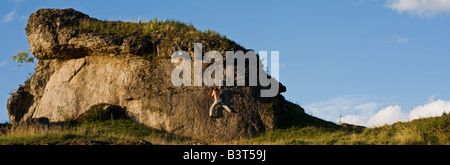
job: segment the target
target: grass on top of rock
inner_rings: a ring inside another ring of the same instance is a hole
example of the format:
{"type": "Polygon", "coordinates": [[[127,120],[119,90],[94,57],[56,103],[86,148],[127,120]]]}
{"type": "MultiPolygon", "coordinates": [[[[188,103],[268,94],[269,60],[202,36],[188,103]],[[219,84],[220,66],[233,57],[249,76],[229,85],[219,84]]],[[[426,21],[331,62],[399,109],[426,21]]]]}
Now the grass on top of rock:
{"type": "MultiPolygon", "coordinates": [[[[167,20],[163,21],[156,18],[152,21],[144,22],[139,21],[138,23],[134,22],[113,21],[103,21],[90,19],[86,19],[80,22],[79,24],[72,27],[73,29],[96,33],[108,36],[111,35],[117,38],[122,38],[127,36],[134,35],[144,37],[156,37],[162,34],[173,36],[181,35],[187,33],[196,33],[199,31],[191,24],[188,25],[179,21],[171,20],[167,20]]],[[[209,34],[211,36],[215,36],[220,37],[220,35],[216,32],[210,31],[209,34]]]]}
{"type": "Polygon", "coordinates": [[[90,32],[102,35],[106,37],[112,36],[118,39],[122,39],[128,36],[136,36],[142,38],[147,38],[159,45],[159,51],[158,55],[168,58],[169,57],[168,50],[176,47],[186,51],[191,51],[187,49],[194,47],[192,44],[196,42],[211,45],[205,49],[222,51],[229,50],[245,50],[241,46],[221,35],[215,31],[209,30],[200,31],[191,24],[189,24],[174,20],[159,20],[156,18],[152,21],[144,22],[140,22],[106,21],[102,21],[94,19],[85,19],[75,24],[71,25],[71,29],[79,30],[85,32],[90,32]]]}

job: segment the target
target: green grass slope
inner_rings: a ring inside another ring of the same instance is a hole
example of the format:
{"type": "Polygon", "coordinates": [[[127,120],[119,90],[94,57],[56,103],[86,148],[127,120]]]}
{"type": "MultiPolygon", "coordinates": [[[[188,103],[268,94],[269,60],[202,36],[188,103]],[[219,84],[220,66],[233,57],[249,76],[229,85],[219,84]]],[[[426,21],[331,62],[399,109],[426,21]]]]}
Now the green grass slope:
{"type": "Polygon", "coordinates": [[[75,124],[66,122],[62,123],[51,123],[51,125],[48,129],[32,128],[16,130],[12,130],[0,136],[0,145],[70,145],[84,145],[107,144],[121,144],[125,145],[146,144],[148,142],[152,144],[179,144],[183,142],[183,138],[168,134],[162,132],[133,122],[127,119],[120,119],[114,120],[88,122],[80,124],[75,124]]]}
{"type": "Polygon", "coordinates": [[[123,113],[114,108],[110,109],[103,108],[106,104],[98,104],[93,106],[84,114],[77,118],[68,120],[64,122],[50,123],[47,128],[37,125],[33,125],[26,127],[11,128],[13,127],[9,124],[0,124],[0,145],[46,145],[50,144],[59,145],[87,145],[108,144],[131,145],[160,144],[185,144],[193,141],[188,138],[174,135],[160,131],[132,121],[123,113]]]}
{"type": "Polygon", "coordinates": [[[449,128],[450,122],[450,114],[443,114],[443,116],[418,119],[408,122],[400,122],[390,125],[386,125],[381,127],[371,128],[364,128],[353,126],[343,126],[334,124],[306,114],[291,110],[285,114],[283,118],[289,122],[281,129],[249,139],[231,142],[230,144],[246,144],[291,145],[450,145],[450,139],[449,128]]]}
{"type": "MultiPolygon", "coordinates": [[[[374,128],[366,128],[338,125],[334,123],[323,120],[299,111],[297,105],[289,103],[290,109],[285,111],[281,114],[281,123],[280,128],[274,131],[251,138],[223,143],[215,143],[213,144],[266,145],[450,145],[450,139],[449,128],[450,117],[449,113],[441,115],[443,116],[418,119],[408,122],[401,122],[374,128]]],[[[113,117],[108,113],[97,120],[89,118],[82,121],[74,119],[69,121],[57,123],[51,123],[48,129],[30,127],[26,129],[16,129],[10,130],[11,124],[0,124],[0,145],[11,145],[15,144],[26,145],[45,145],[49,144],[60,145],[84,145],[107,144],[133,145],[148,144],[176,145],[179,144],[198,144],[199,141],[185,137],[181,137],[164,132],[136,123],[125,117],[113,117]]]]}

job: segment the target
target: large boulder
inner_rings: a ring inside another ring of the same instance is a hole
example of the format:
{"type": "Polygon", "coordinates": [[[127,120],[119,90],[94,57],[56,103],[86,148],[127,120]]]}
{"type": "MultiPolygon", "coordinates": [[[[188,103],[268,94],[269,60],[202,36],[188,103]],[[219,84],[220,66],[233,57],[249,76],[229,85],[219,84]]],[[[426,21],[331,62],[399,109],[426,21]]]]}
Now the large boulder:
{"type": "Polygon", "coordinates": [[[21,121],[22,118],[23,120],[24,115],[27,114],[30,107],[33,103],[34,99],[34,95],[30,94],[30,89],[28,85],[26,85],[18,88],[16,92],[11,95],[7,102],[7,111],[9,116],[9,120],[11,123],[15,123],[21,121]]]}
{"type": "MultiPolygon", "coordinates": [[[[161,34],[156,38],[131,35],[119,38],[115,36],[80,30],[71,27],[87,20],[97,20],[72,9],[41,9],[31,15],[26,28],[27,35],[33,55],[37,58],[36,72],[31,78],[28,91],[20,90],[13,94],[8,103],[8,111],[12,122],[24,121],[31,118],[47,117],[51,122],[61,121],[78,117],[88,110],[91,106],[101,103],[106,103],[123,107],[130,118],[135,121],[160,130],[184,136],[210,141],[225,141],[247,137],[274,130],[279,124],[279,113],[286,109],[284,96],[279,95],[269,98],[260,98],[260,86],[224,87],[222,91],[222,98],[225,103],[238,113],[230,113],[219,108],[216,114],[217,118],[212,119],[208,117],[209,108],[214,101],[211,95],[211,88],[206,86],[174,86],[171,81],[171,73],[177,65],[172,63],[169,58],[154,58],[150,60],[144,60],[143,55],[155,53],[157,57],[163,54],[170,54],[180,48],[186,48],[188,52],[192,54],[192,43],[176,42],[169,49],[161,47],[161,43],[167,44],[167,35],[161,34]]],[[[212,44],[232,43],[229,50],[244,49],[231,41],[221,38],[221,40],[201,40],[205,46],[203,51],[208,51],[218,47],[212,44]]],[[[284,92],[287,88],[280,84],[280,92],[284,92]]],[[[219,50],[224,54],[224,50],[219,50]]]]}

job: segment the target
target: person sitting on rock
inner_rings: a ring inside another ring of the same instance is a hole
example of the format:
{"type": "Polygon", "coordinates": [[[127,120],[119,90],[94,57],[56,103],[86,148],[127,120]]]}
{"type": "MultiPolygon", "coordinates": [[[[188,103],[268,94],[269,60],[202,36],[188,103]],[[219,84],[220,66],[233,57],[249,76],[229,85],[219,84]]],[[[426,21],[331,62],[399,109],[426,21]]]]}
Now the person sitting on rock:
{"type": "Polygon", "coordinates": [[[214,102],[210,108],[210,110],[209,117],[212,118],[213,113],[215,109],[215,107],[218,103],[219,104],[225,109],[229,112],[232,113],[236,113],[236,112],[232,110],[225,104],[221,101],[220,96],[220,87],[214,86],[213,89],[212,95],[210,96],[213,96],[215,101],[214,102]]]}

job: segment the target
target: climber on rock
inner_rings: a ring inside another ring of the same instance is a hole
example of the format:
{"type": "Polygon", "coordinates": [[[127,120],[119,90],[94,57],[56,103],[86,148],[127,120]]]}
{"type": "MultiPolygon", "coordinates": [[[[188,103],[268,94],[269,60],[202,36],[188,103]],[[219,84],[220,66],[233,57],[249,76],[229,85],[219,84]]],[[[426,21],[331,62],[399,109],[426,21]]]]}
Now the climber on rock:
{"type": "Polygon", "coordinates": [[[236,113],[235,111],[230,109],[227,105],[222,102],[220,98],[220,87],[214,86],[213,89],[212,95],[210,96],[213,96],[215,101],[214,102],[210,108],[209,116],[211,119],[216,105],[218,104],[223,105],[221,106],[229,112],[232,113],[236,113]]]}

